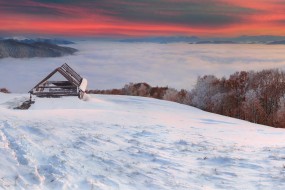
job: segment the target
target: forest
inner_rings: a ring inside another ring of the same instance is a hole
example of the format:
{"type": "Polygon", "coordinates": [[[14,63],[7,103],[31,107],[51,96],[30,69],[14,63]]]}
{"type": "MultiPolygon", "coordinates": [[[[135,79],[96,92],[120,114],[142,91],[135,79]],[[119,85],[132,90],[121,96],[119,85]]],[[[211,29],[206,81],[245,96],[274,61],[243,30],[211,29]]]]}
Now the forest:
{"type": "Polygon", "coordinates": [[[150,97],[160,99],[167,100],[196,107],[206,111],[223,115],[248,121],[255,123],[281,128],[285,128],[285,72],[277,69],[270,69],[272,70],[252,71],[242,71],[234,73],[227,78],[226,77],[218,78],[213,75],[207,75],[198,77],[196,84],[193,89],[189,91],[184,89],[180,90],[180,91],[173,88],[165,87],[153,87],[146,83],[130,83],[125,85],[122,89],[100,90],[90,90],[86,93],[97,94],[107,94],[126,95],[150,97]]]}

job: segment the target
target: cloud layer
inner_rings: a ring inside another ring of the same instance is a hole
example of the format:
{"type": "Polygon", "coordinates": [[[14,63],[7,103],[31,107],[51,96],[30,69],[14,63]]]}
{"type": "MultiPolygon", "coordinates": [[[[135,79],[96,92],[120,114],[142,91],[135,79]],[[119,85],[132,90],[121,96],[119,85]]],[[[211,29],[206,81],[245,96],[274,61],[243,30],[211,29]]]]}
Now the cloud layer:
{"type": "Polygon", "coordinates": [[[58,58],[48,58],[16,59],[8,58],[0,60],[0,87],[6,87],[14,92],[27,92],[39,81],[47,75],[54,69],[64,63],[71,65],[79,74],[88,79],[89,85],[89,89],[98,89],[121,88],[125,84],[131,82],[147,82],[152,85],[167,86],[178,88],[191,89],[195,83],[198,75],[213,74],[220,77],[229,75],[237,71],[246,70],[258,70],[274,68],[284,68],[285,62],[284,46],[274,46],[260,45],[206,45],[176,44],[131,43],[105,42],[92,41],[94,42],[80,42],[73,47],[80,49],[80,51],[77,55],[58,58]]]}
{"type": "Polygon", "coordinates": [[[158,35],[197,35],[201,36],[222,35],[236,35],[247,34],[252,35],[259,34],[272,34],[279,35],[284,34],[285,4],[278,0],[274,0],[270,1],[266,0],[162,0],[67,0],[18,0],[8,1],[0,0],[0,14],[1,18],[0,25],[5,27],[0,28],[0,33],[13,34],[31,34],[85,36],[135,36],[158,35]]]}

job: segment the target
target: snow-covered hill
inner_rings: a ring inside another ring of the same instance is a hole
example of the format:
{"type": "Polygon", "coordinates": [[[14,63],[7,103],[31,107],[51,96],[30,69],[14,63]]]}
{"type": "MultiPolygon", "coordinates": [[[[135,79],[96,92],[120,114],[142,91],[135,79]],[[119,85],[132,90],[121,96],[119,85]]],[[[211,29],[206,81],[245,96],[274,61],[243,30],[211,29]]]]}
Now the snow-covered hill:
{"type": "Polygon", "coordinates": [[[66,47],[57,45],[48,40],[44,41],[30,40],[17,41],[19,40],[10,39],[2,40],[0,38],[0,59],[3,58],[11,57],[16,58],[24,58],[45,57],[59,57],[67,55],[72,55],[76,52],[79,50],[70,47],[66,47]]]}
{"type": "Polygon", "coordinates": [[[29,110],[11,110],[29,96],[20,94],[0,94],[0,189],[172,189],[247,189],[278,190],[285,189],[285,130],[272,128],[204,112],[195,108],[170,102],[138,97],[95,95],[90,97],[88,101],[82,101],[75,97],[57,98],[38,98],[29,110]]]}

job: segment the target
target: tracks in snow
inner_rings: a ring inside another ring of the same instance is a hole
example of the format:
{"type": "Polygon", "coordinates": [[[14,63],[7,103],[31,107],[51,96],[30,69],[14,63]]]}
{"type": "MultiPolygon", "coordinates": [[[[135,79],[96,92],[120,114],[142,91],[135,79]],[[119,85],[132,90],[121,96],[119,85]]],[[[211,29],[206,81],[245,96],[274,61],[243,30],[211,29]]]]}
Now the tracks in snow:
{"type": "Polygon", "coordinates": [[[34,186],[39,186],[44,182],[45,177],[40,175],[38,171],[38,167],[30,151],[28,150],[30,146],[28,141],[26,140],[25,136],[20,133],[15,133],[19,131],[11,125],[5,120],[1,125],[0,132],[2,144],[5,145],[2,151],[6,152],[6,158],[13,160],[13,164],[11,169],[17,169],[18,172],[12,176],[5,176],[6,180],[13,182],[9,184],[6,188],[11,188],[14,186],[19,186],[23,188],[31,188],[34,186]]]}

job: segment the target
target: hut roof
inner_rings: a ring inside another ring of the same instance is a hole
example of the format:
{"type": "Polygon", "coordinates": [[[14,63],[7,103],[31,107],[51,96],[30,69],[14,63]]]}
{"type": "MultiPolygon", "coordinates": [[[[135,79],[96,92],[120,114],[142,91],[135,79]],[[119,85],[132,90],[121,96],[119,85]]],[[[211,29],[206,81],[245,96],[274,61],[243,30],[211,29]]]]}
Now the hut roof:
{"type": "Polygon", "coordinates": [[[80,98],[80,93],[84,93],[87,87],[87,80],[83,78],[77,73],[68,65],[66,63],[59,67],[57,68],[48,75],[41,81],[32,89],[28,92],[34,95],[45,97],[48,96],[73,96],[78,95],[80,98]],[[58,73],[62,75],[66,80],[67,81],[50,81],[49,79],[56,74],[57,73],[58,73]]]}

